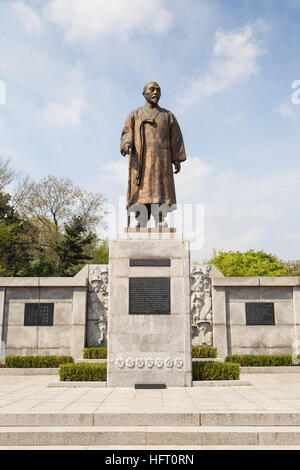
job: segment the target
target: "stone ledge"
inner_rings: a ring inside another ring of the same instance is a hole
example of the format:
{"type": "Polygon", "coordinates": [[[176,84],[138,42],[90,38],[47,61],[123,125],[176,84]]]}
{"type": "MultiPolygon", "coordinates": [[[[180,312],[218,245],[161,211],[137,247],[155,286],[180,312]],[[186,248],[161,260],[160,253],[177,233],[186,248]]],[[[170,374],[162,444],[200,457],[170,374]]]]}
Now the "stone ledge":
{"type": "Polygon", "coordinates": [[[22,287],[87,287],[88,282],[87,278],[83,278],[53,277],[38,277],[19,278],[17,277],[0,277],[0,287],[16,287],[14,288],[22,287]]]}
{"type": "Polygon", "coordinates": [[[257,277],[225,277],[223,278],[212,278],[212,286],[215,287],[232,287],[239,286],[243,287],[254,286],[259,286],[259,278],[257,277]]]}
{"type": "Polygon", "coordinates": [[[264,287],[295,287],[300,286],[300,277],[238,277],[232,277],[216,278],[212,277],[212,287],[247,287],[251,286],[264,287]]]}

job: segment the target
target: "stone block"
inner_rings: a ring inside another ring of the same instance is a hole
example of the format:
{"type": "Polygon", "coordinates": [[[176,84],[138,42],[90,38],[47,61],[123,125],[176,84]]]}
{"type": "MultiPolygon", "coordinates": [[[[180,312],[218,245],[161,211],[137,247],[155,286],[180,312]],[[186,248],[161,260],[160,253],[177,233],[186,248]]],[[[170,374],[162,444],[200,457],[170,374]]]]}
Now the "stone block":
{"type": "Polygon", "coordinates": [[[276,325],[294,325],[294,309],[293,302],[285,301],[275,301],[274,303],[275,317],[275,321],[276,325]]]}
{"type": "Polygon", "coordinates": [[[86,322],[87,312],[87,288],[83,287],[75,287],[73,290],[73,306],[72,321],[73,325],[80,325],[85,326],[86,322]]]}
{"type": "Polygon", "coordinates": [[[179,240],[149,240],[141,239],[135,234],[134,240],[119,240],[114,244],[113,255],[110,253],[110,271],[109,290],[110,294],[109,305],[108,338],[108,384],[112,386],[132,386],[136,383],[142,383],[144,379],[149,383],[165,383],[167,375],[168,386],[182,386],[191,385],[191,348],[190,325],[190,298],[189,259],[188,245],[179,240]],[[129,277],[170,277],[170,285],[171,315],[129,315],[129,277]],[[183,370],[168,370],[137,368],[118,369],[114,361],[122,355],[126,359],[131,357],[135,360],[139,358],[170,358],[174,359],[178,357],[182,358],[185,364],[183,370]],[[171,267],[129,267],[129,258],[146,258],[144,257],[171,258],[171,267]],[[118,259],[112,257],[117,252],[118,259]]]}
{"type": "Polygon", "coordinates": [[[154,315],[112,315],[109,321],[112,331],[116,334],[121,334],[125,331],[139,332],[142,334],[149,334],[149,335],[162,333],[168,340],[170,336],[176,336],[182,332],[182,320],[180,315],[160,315],[159,322],[155,321],[154,315]]]}
{"type": "Polygon", "coordinates": [[[0,286],[5,287],[38,287],[39,285],[39,278],[35,277],[0,277],[0,286]]]}
{"type": "Polygon", "coordinates": [[[213,277],[212,280],[212,285],[215,286],[232,287],[255,286],[259,286],[259,278],[257,277],[223,277],[225,278],[219,277],[213,277]]]}
{"type": "Polygon", "coordinates": [[[296,286],[300,286],[299,278],[297,277],[260,277],[259,280],[260,286],[266,286],[281,287],[279,286],[285,287],[289,286],[292,287],[296,286]]]}
{"type": "Polygon", "coordinates": [[[180,278],[178,277],[174,278],[171,278],[171,314],[182,314],[182,312],[186,312],[186,303],[185,294],[187,291],[185,283],[185,278],[183,277],[180,278]]]}
{"type": "Polygon", "coordinates": [[[87,285],[87,279],[88,278],[79,276],[80,277],[43,277],[39,278],[39,286],[42,287],[86,287],[87,285]]]}
{"type": "MultiPolygon", "coordinates": [[[[295,323],[298,325],[300,325],[300,287],[294,287],[293,290],[293,301],[294,305],[295,323]]],[[[300,340],[300,337],[299,338],[300,340]]]]}
{"type": "Polygon", "coordinates": [[[9,287],[7,288],[6,289],[6,301],[15,300],[39,300],[39,288],[35,287],[9,287]]]}
{"type": "Polygon", "coordinates": [[[19,326],[11,326],[7,329],[7,333],[6,348],[19,348],[17,349],[28,348],[37,349],[38,331],[38,327],[28,326],[25,327],[21,325],[19,326]]]}
{"type": "Polygon", "coordinates": [[[164,351],[169,351],[170,354],[174,352],[179,353],[184,353],[184,335],[182,330],[177,331],[175,336],[172,331],[167,335],[163,335],[163,332],[152,333],[148,333],[146,328],[141,331],[134,330],[131,334],[129,339],[127,332],[119,333],[115,333],[111,336],[114,343],[118,345],[117,355],[124,354],[129,357],[134,354],[138,357],[139,352],[142,353],[160,353],[164,351]],[[130,347],[128,343],[130,340],[130,347]]]}
{"type": "Polygon", "coordinates": [[[279,348],[277,349],[287,348],[291,349],[295,333],[293,325],[257,326],[247,326],[231,325],[231,332],[232,350],[239,348],[251,348],[258,351],[264,350],[268,350],[268,348],[279,348]]]}
{"type": "Polygon", "coordinates": [[[4,324],[12,326],[24,326],[25,304],[25,302],[6,302],[5,307],[4,324]]]}
{"type": "Polygon", "coordinates": [[[57,349],[64,348],[71,348],[71,328],[68,326],[56,326],[48,327],[42,326],[44,327],[38,327],[38,349],[42,349],[57,348],[57,349]]]}
{"type": "Polygon", "coordinates": [[[51,302],[58,300],[63,300],[72,301],[73,293],[73,288],[71,287],[42,287],[39,289],[40,295],[40,301],[47,301],[51,302]]]}
{"type": "Polygon", "coordinates": [[[228,287],[226,288],[226,292],[227,302],[233,302],[235,301],[240,302],[241,300],[248,301],[258,302],[260,298],[259,289],[259,287],[254,287],[250,286],[248,287],[228,287]]]}
{"type": "Polygon", "coordinates": [[[110,304],[113,311],[115,315],[128,315],[129,309],[129,282],[128,278],[121,278],[112,278],[110,284],[110,304]]]}
{"type": "Polygon", "coordinates": [[[118,258],[141,258],[145,256],[146,253],[148,257],[175,258],[188,258],[188,252],[182,242],[178,241],[164,240],[145,240],[135,243],[130,240],[119,240],[118,253],[118,258]]]}
{"type": "Polygon", "coordinates": [[[227,331],[226,324],[215,324],[214,322],[213,327],[213,343],[214,347],[216,347],[218,352],[218,356],[222,357],[226,357],[229,354],[227,340],[227,331]]]}
{"type": "Polygon", "coordinates": [[[288,300],[292,301],[293,299],[293,288],[291,287],[284,287],[280,286],[278,287],[260,287],[259,290],[259,295],[261,300],[271,301],[278,300],[288,300]]]}
{"type": "Polygon", "coordinates": [[[226,324],[226,292],[225,287],[221,287],[217,286],[212,288],[212,307],[214,324],[226,324]]]}
{"type": "Polygon", "coordinates": [[[128,387],[132,388],[136,384],[142,384],[165,383],[169,387],[183,387],[187,386],[185,377],[184,373],[179,375],[177,371],[169,371],[163,370],[163,375],[161,370],[142,371],[134,369],[129,372],[127,371],[114,371],[114,373],[109,375],[109,379],[107,385],[109,387],[128,387]]]}
{"type": "Polygon", "coordinates": [[[142,267],[130,267],[129,270],[129,277],[170,277],[171,275],[171,268],[169,267],[146,267],[140,266],[142,267]]]}
{"type": "Polygon", "coordinates": [[[72,302],[55,302],[54,307],[54,326],[63,325],[72,325],[72,311],[73,307],[72,302]]]}
{"type": "Polygon", "coordinates": [[[73,357],[73,359],[81,359],[83,356],[83,350],[85,346],[85,329],[86,331],[85,325],[80,326],[76,325],[73,325],[72,330],[72,339],[71,354],[73,357]]]}

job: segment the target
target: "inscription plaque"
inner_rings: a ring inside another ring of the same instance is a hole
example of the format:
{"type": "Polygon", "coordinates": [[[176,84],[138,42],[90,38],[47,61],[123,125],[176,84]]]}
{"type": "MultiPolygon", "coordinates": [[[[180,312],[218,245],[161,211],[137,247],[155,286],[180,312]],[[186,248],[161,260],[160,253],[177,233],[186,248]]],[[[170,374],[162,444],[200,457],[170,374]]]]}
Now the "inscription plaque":
{"type": "Polygon", "coordinates": [[[131,259],[129,260],[129,264],[131,267],[138,266],[163,266],[167,267],[171,266],[171,260],[169,259],[157,259],[152,258],[154,259],[131,259]]]}
{"type": "Polygon", "coordinates": [[[170,314],[170,277],[135,277],[133,278],[129,278],[129,314],[143,314],[141,315],[150,314],[170,314]]]}
{"type": "Polygon", "coordinates": [[[274,303],[264,303],[246,303],[246,325],[275,325],[274,303]]]}
{"type": "Polygon", "coordinates": [[[24,322],[24,326],[53,326],[54,307],[54,303],[26,303],[25,305],[24,322]]]}

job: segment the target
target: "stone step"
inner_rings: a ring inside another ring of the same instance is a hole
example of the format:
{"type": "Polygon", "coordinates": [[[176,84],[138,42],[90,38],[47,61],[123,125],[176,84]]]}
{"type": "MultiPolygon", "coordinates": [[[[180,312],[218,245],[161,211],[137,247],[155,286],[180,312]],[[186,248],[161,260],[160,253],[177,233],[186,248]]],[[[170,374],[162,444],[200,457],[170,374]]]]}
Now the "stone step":
{"type": "Polygon", "coordinates": [[[299,445],[300,439],[300,428],[295,426],[279,427],[261,427],[257,426],[253,427],[244,426],[240,427],[201,427],[189,426],[179,427],[171,426],[167,427],[153,426],[75,426],[56,426],[50,427],[45,426],[41,427],[0,427],[0,446],[45,446],[66,445],[70,446],[125,445],[242,445],[250,446],[287,445],[299,445]]]}
{"type": "Polygon", "coordinates": [[[254,426],[273,427],[277,426],[284,427],[299,427],[300,433],[300,413],[276,412],[197,412],[156,412],[152,413],[136,412],[127,413],[123,412],[49,412],[0,412],[0,427],[22,427],[66,426],[70,427],[89,426],[175,426],[179,427],[186,426],[199,428],[205,427],[213,429],[216,427],[238,427],[245,426],[249,427],[254,426]]]}

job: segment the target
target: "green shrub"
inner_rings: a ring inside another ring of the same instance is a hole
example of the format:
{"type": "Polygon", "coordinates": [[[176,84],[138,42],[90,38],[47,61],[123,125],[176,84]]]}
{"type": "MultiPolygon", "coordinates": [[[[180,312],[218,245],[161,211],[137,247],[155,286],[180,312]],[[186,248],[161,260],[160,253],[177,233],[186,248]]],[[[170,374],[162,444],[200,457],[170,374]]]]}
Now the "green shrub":
{"type": "Polygon", "coordinates": [[[226,363],[212,362],[193,362],[192,366],[193,376],[193,381],[200,381],[223,380],[239,380],[240,376],[240,368],[238,364],[231,363],[227,362],[226,363]]]}
{"type": "MultiPolygon", "coordinates": [[[[226,357],[226,362],[232,362],[237,363],[242,366],[253,367],[276,366],[294,366],[291,355],[230,355],[226,357]]],[[[300,356],[297,357],[300,358],[300,356]]]]}
{"type": "Polygon", "coordinates": [[[217,349],[213,347],[192,347],[192,358],[216,358],[217,356],[217,349]]]}
{"type": "Polygon", "coordinates": [[[1,364],[0,367],[5,368],[57,368],[62,364],[69,363],[73,362],[73,358],[70,356],[5,356],[5,364],[1,364]]]}
{"type": "Polygon", "coordinates": [[[107,363],[71,363],[69,364],[64,364],[60,366],[59,371],[60,380],[63,381],[106,381],[107,375],[107,363]]]}
{"type": "Polygon", "coordinates": [[[84,348],[83,353],[83,358],[86,359],[106,359],[107,357],[107,348],[105,347],[99,347],[97,348],[84,348]]]}

